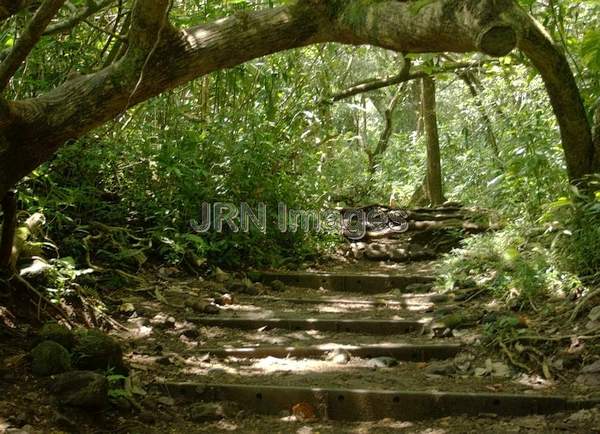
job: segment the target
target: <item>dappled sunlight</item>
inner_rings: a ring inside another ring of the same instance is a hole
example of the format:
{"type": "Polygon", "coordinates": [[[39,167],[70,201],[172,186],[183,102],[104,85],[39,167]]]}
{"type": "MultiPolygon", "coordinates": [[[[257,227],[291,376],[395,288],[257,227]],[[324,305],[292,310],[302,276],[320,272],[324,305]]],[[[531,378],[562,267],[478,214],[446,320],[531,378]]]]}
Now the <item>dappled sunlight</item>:
{"type": "Polygon", "coordinates": [[[546,379],[541,376],[533,374],[534,375],[521,374],[516,381],[517,383],[528,387],[536,390],[540,390],[547,389],[555,387],[556,383],[554,381],[546,379]]]}

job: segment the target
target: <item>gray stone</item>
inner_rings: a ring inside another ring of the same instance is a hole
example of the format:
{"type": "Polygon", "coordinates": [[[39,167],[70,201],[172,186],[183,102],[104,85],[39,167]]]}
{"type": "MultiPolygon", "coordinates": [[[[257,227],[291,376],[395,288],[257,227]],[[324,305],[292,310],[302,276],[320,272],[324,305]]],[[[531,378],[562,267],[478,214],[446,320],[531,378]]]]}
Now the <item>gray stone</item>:
{"type": "Polygon", "coordinates": [[[593,363],[585,366],[581,369],[581,373],[585,374],[596,373],[600,373],[600,359],[593,363]]]}
{"type": "Polygon", "coordinates": [[[326,360],[338,364],[346,364],[349,362],[350,358],[350,354],[348,351],[341,348],[336,348],[326,354],[326,360]]]}
{"type": "Polygon", "coordinates": [[[273,291],[281,292],[286,290],[286,286],[282,281],[278,280],[273,280],[270,284],[271,287],[273,291]]]}
{"type": "Polygon", "coordinates": [[[86,370],[104,370],[113,369],[117,372],[122,373],[126,372],[123,360],[123,354],[120,344],[113,338],[99,330],[95,329],[80,331],[78,334],[78,341],[74,348],[74,363],[79,369],[86,370]]]}
{"type": "Polygon", "coordinates": [[[32,358],[32,370],[35,375],[41,376],[45,376],[62,373],[71,370],[71,361],[69,353],[64,347],[57,343],[52,341],[44,341],[35,347],[31,352],[32,358]]]}
{"type": "Polygon", "coordinates": [[[367,366],[371,368],[388,368],[396,366],[399,364],[398,360],[394,358],[382,356],[383,357],[378,357],[370,359],[367,363],[367,366]]]}
{"type": "Polygon", "coordinates": [[[589,374],[583,374],[576,377],[576,382],[581,385],[587,387],[600,387],[600,373],[593,373],[589,374]]]}
{"type": "Polygon", "coordinates": [[[157,421],[156,420],[155,414],[149,411],[143,411],[139,414],[138,419],[142,422],[148,424],[153,424],[157,421]]]}
{"type": "Polygon", "coordinates": [[[72,372],[63,374],[56,376],[53,382],[49,386],[51,393],[55,395],[60,404],[70,406],[94,409],[104,408],[108,402],[108,382],[105,376],[89,371],[74,371],[72,372]]]}
{"type": "Polygon", "coordinates": [[[592,321],[596,321],[600,320],[600,306],[594,306],[596,307],[592,308],[588,315],[588,318],[592,321]]]}
{"type": "Polygon", "coordinates": [[[201,423],[215,421],[220,420],[226,417],[226,413],[224,408],[222,404],[218,403],[196,403],[191,405],[188,412],[189,414],[189,420],[197,423],[201,423]]]}
{"type": "Polygon", "coordinates": [[[426,373],[430,375],[439,375],[448,376],[452,375],[456,373],[456,369],[451,361],[447,361],[443,362],[434,362],[429,365],[425,370],[426,373]]]}

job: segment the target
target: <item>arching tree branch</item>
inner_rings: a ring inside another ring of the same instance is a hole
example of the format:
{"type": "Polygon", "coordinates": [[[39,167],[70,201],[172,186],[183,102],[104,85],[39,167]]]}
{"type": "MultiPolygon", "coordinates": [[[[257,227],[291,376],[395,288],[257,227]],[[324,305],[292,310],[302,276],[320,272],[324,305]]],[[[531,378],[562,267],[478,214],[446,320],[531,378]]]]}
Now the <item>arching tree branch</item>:
{"type": "Polygon", "coordinates": [[[354,45],[369,44],[405,53],[434,52],[465,52],[478,51],[495,56],[507,54],[518,43],[542,73],[560,124],[571,179],[590,172],[591,163],[578,161],[581,156],[594,157],[590,128],[578,91],[566,60],[548,39],[541,37],[531,18],[512,0],[439,0],[427,4],[415,14],[410,3],[391,0],[368,2],[361,0],[303,0],[290,5],[253,12],[245,12],[208,24],[181,31],[165,23],[168,0],[136,0],[132,14],[132,23],[127,51],[118,61],[95,73],[72,80],[37,98],[7,102],[4,119],[0,119],[0,196],[4,195],[9,187],[49,158],[66,141],[77,138],[117,116],[129,107],[172,88],[211,72],[232,67],[253,59],[277,52],[322,42],[335,42],[354,45]]]}

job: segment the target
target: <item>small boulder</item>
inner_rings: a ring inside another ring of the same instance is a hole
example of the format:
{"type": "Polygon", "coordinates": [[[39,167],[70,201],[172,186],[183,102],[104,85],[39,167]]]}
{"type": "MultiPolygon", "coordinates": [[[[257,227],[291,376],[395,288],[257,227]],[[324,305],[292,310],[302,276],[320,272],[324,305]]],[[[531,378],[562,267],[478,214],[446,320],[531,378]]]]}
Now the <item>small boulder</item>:
{"type": "Polygon", "coordinates": [[[213,303],[208,303],[198,300],[190,299],[185,301],[185,305],[190,308],[196,313],[211,314],[217,314],[221,311],[220,307],[213,303]]]}
{"type": "Polygon", "coordinates": [[[592,321],[594,322],[600,320],[600,306],[594,306],[596,307],[592,308],[588,315],[588,318],[592,321]]]}
{"type": "Polygon", "coordinates": [[[405,292],[408,293],[422,293],[426,292],[431,291],[432,288],[432,284],[428,283],[414,283],[407,285],[405,288],[405,292]]]}
{"type": "Polygon", "coordinates": [[[75,337],[74,333],[65,326],[54,322],[49,322],[44,325],[40,331],[39,336],[42,341],[53,341],[59,344],[68,350],[72,349],[75,343],[75,337]]]}
{"type": "Polygon", "coordinates": [[[31,352],[32,360],[32,370],[35,375],[42,376],[46,376],[63,373],[71,370],[71,360],[69,352],[61,345],[53,341],[44,341],[35,347],[31,352]]]}
{"type": "Polygon", "coordinates": [[[367,363],[367,366],[373,369],[390,368],[398,365],[399,363],[397,359],[391,357],[381,356],[383,357],[378,357],[370,359],[367,363]]]}
{"type": "Polygon", "coordinates": [[[270,284],[271,287],[273,291],[280,292],[285,291],[286,287],[286,286],[282,281],[278,280],[273,280],[270,284]]]}
{"type": "Polygon", "coordinates": [[[99,330],[94,329],[80,331],[78,334],[78,339],[74,349],[74,362],[77,368],[85,370],[104,370],[113,369],[119,373],[127,373],[123,361],[123,353],[120,345],[116,340],[99,330]]]}
{"type": "Polygon", "coordinates": [[[234,405],[226,402],[221,403],[195,403],[190,406],[188,412],[188,419],[193,422],[198,423],[217,421],[232,415],[234,411],[234,405]]]}
{"type": "Polygon", "coordinates": [[[586,374],[596,373],[600,373],[600,359],[599,359],[595,361],[595,362],[585,366],[581,369],[581,373],[586,374]]]}
{"type": "Polygon", "coordinates": [[[108,402],[108,382],[105,376],[89,371],[75,371],[59,375],[55,377],[49,388],[52,394],[56,396],[60,404],[69,406],[93,409],[104,408],[108,402]]]}
{"type": "Polygon", "coordinates": [[[600,386],[600,359],[592,363],[585,366],[581,369],[581,375],[577,376],[576,381],[579,384],[586,387],[596,387],[600,386]]]}
{"type": "Polygon", "coordinates": [[[425,373],[429,375],[440,376],[450,376],[456,374],[456,369],[451,361],[442,361],[438,362],[434,362],[425,368],[425,373]]]}
{"type": "Polygon", "coordinates": [[[346,364],[350,361],[351,355],[347,350],[340,348],[336,348],[326,354],[326,360],[338,364],[346,364]]]}
{"type": "Polygon", "coordinates": [[[242,293],[249,295],[258,295],[258,290],[254,283],[250,280],[246,278],[242,280],[236,280],[232,282],[228,285],[228,289],[232,292],[242,293]]]}
{"type": "Polygon", "coordinates": [[[231,276],[227,273],[222,270],[218,267],[216,267],[214,274],[214,280],[220,283],[223,283],[229,280],[230,280],[231,276]]]}

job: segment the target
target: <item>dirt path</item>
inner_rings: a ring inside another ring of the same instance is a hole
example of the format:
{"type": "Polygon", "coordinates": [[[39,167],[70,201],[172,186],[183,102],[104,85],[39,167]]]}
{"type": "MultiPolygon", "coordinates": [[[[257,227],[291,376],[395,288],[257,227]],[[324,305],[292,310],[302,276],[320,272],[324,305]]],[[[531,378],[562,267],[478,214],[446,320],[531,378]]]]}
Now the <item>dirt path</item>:
{"type": "Polygon", "coordinates": [[[50,380],[31,377],[28,367],[17,359],[22,343],[16,339],[0,347],[2,360],[14,360],[19,367],[0,371],[0,427],[23,426],[19,430],[7,429],[7,433],[81,432],[182,433],[398,433],[548,433],[557,432],[596,433],[600,424],[598,401],[598,393],[580,388],[574,380],[576,373],[566,371],[563,378],[553,381],[520,372],[505,363],[503,356],[482,345],[486,331],[482,322],[448,325],[448,318],[476,317],[497,312],[494,302],[464,292],[442,293],[433,290],[434,262],[401,264],[365,263],[280,273],[275,271],[256,277],[265,283],[252,283],[224,275],[215,280],[155,277],[155,285],[112,295],[121,304],[113,317],[126,328],[112,333],[122,342],[130,376],[114,391],[111,407],[99,414],[58,407],[45,388],[50,380]]]}
{"type": "MultiPolygon", "coordinates": [[[[373,288],[367,276],[386,274],[380,265],[366,273],[362,270],[350,275],[363,279],[364,292],[353,283],[351,292],[344,291],[330,278],[324,287],[301,281],[309,287],[285,286],[279,291],[266,290],[258,295],[233,294],[233,302],[219,307],[219,314],[199,314],[188,306],[190,297],[208,301],[227,290],[227,285],[192,280],[164,282],[153,299],[139,297],[129,300],[137,313],[127,320],[129,331],[120,335],[130,346],[129,360],[138,382],[150,393],[141,398],[159,411],[152,427],[158,432],[329,432],[565,432],[595,432],[589,421],[600,421],[598,410],[578,409],[579,404],[589,408],[589,403],[553,402],[554,397],[589,398],[567,378],[560,382],[550,382],[538,377],[518,373],[504,363],[500,354],[489,354],[480,345],[482,330],[480,326],[457,330],[444,329],[438,322],[452,313],[486,309],[484,300],[463,303],[453,294],[437,294],[421,284],[420,293],[405,293],[406,288],[373,288]],[[398,391],[398,396],[365,396],[365,391],[398,391]],[[226,402],[217,409],[201,402],[215,399],[226,402]],[[406,323],[418,324],[414,329],[400,330],[397,326],[406,323]],[[355,323],[352,331],[344,330],[347,322],[355,323]],[[399,405],[389,407],[388,398],[399,405]]],[[[431,276],[431,263],[422,263],[387,272],[390,277],[431,276]]]]}

